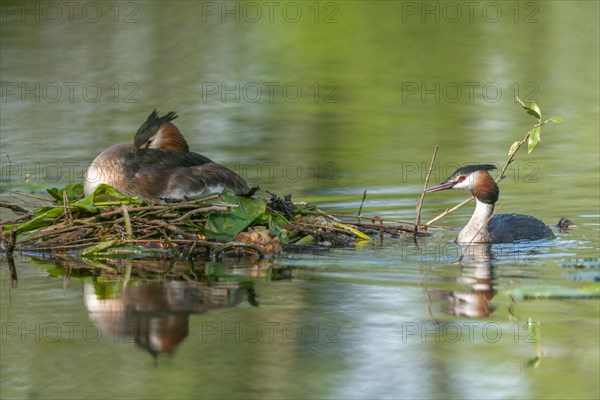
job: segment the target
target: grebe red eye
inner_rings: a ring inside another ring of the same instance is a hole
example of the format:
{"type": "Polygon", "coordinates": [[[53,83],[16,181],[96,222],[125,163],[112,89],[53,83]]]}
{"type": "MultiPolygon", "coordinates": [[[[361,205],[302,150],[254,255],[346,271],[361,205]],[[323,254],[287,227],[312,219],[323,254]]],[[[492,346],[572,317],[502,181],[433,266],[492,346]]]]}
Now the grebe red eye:
{"type": "Polygon", "coordinates": [[[465,177],[467,176],[461,175],[458,180],[462,182],[463,181],[467,178],[465,177]]]}

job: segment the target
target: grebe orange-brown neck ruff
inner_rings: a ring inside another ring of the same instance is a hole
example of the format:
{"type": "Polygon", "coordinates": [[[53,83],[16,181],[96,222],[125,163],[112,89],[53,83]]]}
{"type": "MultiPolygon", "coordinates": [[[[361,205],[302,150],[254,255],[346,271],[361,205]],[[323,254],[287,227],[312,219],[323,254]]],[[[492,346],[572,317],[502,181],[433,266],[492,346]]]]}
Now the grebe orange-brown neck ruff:
{"type": "Polygon", "coordinates": [[[116,144],[103,151],[92,163],[84,175],[84,195],[89,195],[101,184],[107,184],[128,195],[137,195],[150,200],[179,199],[214,192],[218,192],[226,188],[237,194],[247,194],[250,190],[244,179],[232,171],[214,162],[203,155],[189,151],[189,146],[177,127],[171,121],[177,117],[173,111],[160,118],[155,109],[135,134],[134,144],[116,144]]]}
{"type": "Polygon", "coordinates": [[[552,230],[541,221],[531,216],[518,214],[499,214],[493,215],[494,206],[499,197],[499,189],[495,181],[488,171],[496,168],[492,165],[473,165],[457,169],[449,178],[442,182],[426,189],[425,192],[434,192],[451,189],[468,191],[476,197],[476,208],[471,218],[467,224],[460,232],[457,238],[457,243],[508,243],[520,240],[535,240],[554,237],[552,230]]]}

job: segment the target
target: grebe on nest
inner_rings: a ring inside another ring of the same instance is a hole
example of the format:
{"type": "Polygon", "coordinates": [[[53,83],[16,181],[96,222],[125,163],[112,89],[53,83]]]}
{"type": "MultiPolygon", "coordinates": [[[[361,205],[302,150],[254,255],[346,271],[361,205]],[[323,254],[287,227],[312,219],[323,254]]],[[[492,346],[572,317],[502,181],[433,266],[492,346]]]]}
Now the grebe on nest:
{"type": "Polygon", "coordinates": [[[426,189],[427,193],[450,189],[469,191],[476,199],[475,211],[467,224],[459,233],[456,242],[461,243],[508,243],[520,240],[535,240],[554,237],[552,230],[541,221],[531,216],[518,214],[497,214],[492,217],[495,203],[499,196],[499,190],[497,184],[488,171],[497,168],[492,165],[473,165],[460,168],[444,181],[426,189]]]}
{"type": "Polygon", "coordinates": [[[189,146],[177,127],[172,122],[177,116],[175,112],[170,112],[160,118],[155,109],[138,130],[134,139],[134,144],[116,144],[103,151],[91,164],[84,175],[84,195],[89,195],[102,183],[107,184],[128,195],[137,195],[150,200],[179,199],[214,192],[218,192],[226,188],[239,195],[248,194],[250,190],[244,179],[232,171],[214,162],[203,155],[189,151],[189,146]]]}

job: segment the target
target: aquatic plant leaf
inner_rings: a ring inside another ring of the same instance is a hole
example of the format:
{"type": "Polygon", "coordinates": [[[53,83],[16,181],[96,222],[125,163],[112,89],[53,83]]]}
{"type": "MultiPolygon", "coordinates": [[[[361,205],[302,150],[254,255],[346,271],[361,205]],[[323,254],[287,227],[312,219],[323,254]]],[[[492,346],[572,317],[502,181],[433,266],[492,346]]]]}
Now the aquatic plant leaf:
{"type": "Polygon", "coordinates": [[[280,227],[280,225],[288,225],[291,223],[282,216],[276,213],[269,211],[267,211],[260,216],[260,224],[268,226],[269,231],[275,236],[279,238],[281,243],[285,244],[289,243],[290,238],[288,236],[287,232],[280,227]]]}
{"type": "MultiPolygon", "coordinates": [[[[58,217],[62,216],[65,210],[63,207],[42,207],[33,211],[36,217],[26,222],[19,225],[13,225],[3,227],[4,230],[10,230],[12,226],[16,226],[19,234],[42,228],[53,224],[58,217]]],[[[96,213],[99,211],[93,202],[93,194],[70,204],[71,207],[75,207],[89,213],[96,213]]],[[[62,189],[55,189],[53,188],[48,191],[54,197],[56,193],[62,193],[62,189]]],[[[62,204],[62,194],[59,195],[61,199],[60,204],[62,204]]]]}
{"type": "Polygon", "coordinates": [[[73,183],[75,184],[70,184],[61,189],[55,188],[45,189],[56,201],[56,203],[62,205],[63,203],[63,192],[67,191],[66,192],[67,198],[69,202],[73,202],[79,197],[83,195],[83,183],[73,183]]]}
{"type": "Polygon", "coordinates": [[[555,116],[556,117],[552,117],[547,120],[557,123],[561,123],[565,120],[561,117],[555,116]]]}
{"type": "Polygon", "coordinates": [[[114,240],[110,240],[105,242],[103,242],[97,245],[91,246],[82,251],[80,254],[83,257],[92,257],[98,253],[102,251],[104,251],[114,246],[120,242],[119,238],[114,240]]]}
{"type": "Polygon", "coordinates": [[[541,119],[541,111],[539,107],[535,102],[532,102],[532,103],[531,107],[526,106],[524,102],[518,97],[516,97],[517,100],[525,111],[529,114],[535,117],[539,120],[541,119]]]}
{"type": "Polygon", "coordinates": [[[91,196],[93,196],[93,204],[97,206],[100,205],[104,206],[108,205],[129,204],[141,204],[144,202],[137,196],[129,196],[120,192],[116,189],[108,185],[104,184],[100,184],[91,196]]]}
{"type": "Polygon", "coordinates": [[[90,195],[85,197],[71,204],[71,206],[81,209],[90,213],[96,213],[100,210],[95,206],[93,199],[93,194],[90,195]]]}
{"type": "Polygon", "coordinates": [[[541,128],[539,127],[535,127],[532,131],[528,139],[528,153],[531,153],[535,147],[541,140],[540,133],[541,135],[541,128]]]}
{"type": "Polygon", "coordinates": [[[562,267],[566,268],[587,269],[600,269],[600,259],[596,258],[575,258],[573,259],[569,259],[564,261],[562,267]]]}
{"type": "Polygon", "coordinates": [[[538,105],[534,102],[532,100],[530,110],[534,112],[532,113],[528,111],[528,113],[534,116],[539,119],[541,119],[541,110],[538,105]]]}
{"type": "Polygon", "coordinates": [[[359,230],[355,228],[339,222],[334,221],[332,224],[337,227],[347,230],[356,235],[357,239],[369,241],[370,237],[359,230]]]}
{"type": "Polygon", "coordinates": [[[594,284],[575,289],[577,288],[567,288],[555,285],[538,285],[526,286],[508,291],[505,293],[514,298],[521,299],[569,299],[600,298],[600,284],[594,284]]]}
{"type": "Polygon", "coordinates": [[[17,232],[18,234],[26,232],[48,226],[54,223],[54,220],[62,215],[65,209],[58,207],[53,208],[46,208],[35,210],[42,212],[34,218],[22,224],[18,225],[7,225],[2,228],[6,231],[10,231],[13,226],[17,226],[17,232]]]}
{"type": "Polygon", "coordinates": [[[222,241],[230,241],[240,232],[241,232],[249,226],[266,211],[266,204],[263,200],[239,196],[226,189],[225,189],[219,197],[219,198],[212,203],[219,204],[237,205],[238,207],[233,208],[228,211],[214,211],[210,212],[204,227],[204,233],[207,237],[222,241]]]}
{"type": "Polygon", "coordinates": [[[510,157],[516,152],[519,147],[519,141],[515,141],[511,146],[508,153],[508,157],[510,157]]]}
{"type": "MultiPolygon", "coordinates": [[[[100,243],[97,248],[93,250],[92,257],[100,257],[108,259],[140,259],[161,258],[169,255],[169,250],[165,249],[160,249],[128,244],[112,243],[115,241],[111,241],[111,245],[107,248],[105,243],[100,243]]],[[[89,257],[91,254],[85,254],[89,257]]]]}
{"type": "Polygon", "coordinates": [[[538,114],[536,110],[535,110],[531,108],[527,107],[525,108],[527,113],[533,116],[539,120],[541,118],[540,114],[538,114]]]}
{"type": "MultiPolygon", "coordinates": [[[[74,200],[83,194],[83,185],[79,183],[69,185],[60,189],[55,188],[47,189],[47,192],[56,200],[56,205],[63,205],[63,192],[67,191],[67,198],[71,207],[75,207],[88,213],[95,213],[99,212],[97,206],[103,206],[125,204],[141,204],[144,202],[136,196],[129,196],[122,193],[109,185],[103,184],[98,186],[94,193],[75,201],[74,200]]],[[[40,220],[48,218],[57,218],[65,209],[58,207],[51,208],[45,207],[34,210],[34,213],[40,217],[38,221],[32,220],[28,223],[36,222],[32,226],[42,227],[50,224],[38,226],[40,220]],[[48,213],[51,210],[60,210],[62,212],[55,211],[48,213]]],[[[38,228],[27,226],[21,229],[33,230],[38,228]]]]}
{"type": "Polygon", "coordinates": [[[309,234],[294,243],[294,245],[301,246],[306,245],[310,245],[316,242],[316,238],[312,235],[309,234]]]}

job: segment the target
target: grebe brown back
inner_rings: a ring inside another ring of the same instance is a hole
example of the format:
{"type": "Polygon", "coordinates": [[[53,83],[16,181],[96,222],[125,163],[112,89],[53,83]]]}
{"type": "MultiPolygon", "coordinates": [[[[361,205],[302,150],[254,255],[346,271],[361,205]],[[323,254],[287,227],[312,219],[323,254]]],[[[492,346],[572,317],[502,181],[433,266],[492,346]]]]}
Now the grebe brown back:
{"type": "Polygon", "coordinates": [[[449,178],[442,182],[426,189],[427,193],[451,189],[468,191],[475,196],[476,202],[475,211],[467,224],[460,232],[457,238],[457,243],[508,243],[520,240],[535,240],[554,237],[552,230],[541,221],[531,216],[519,214],[497,214],[492,217],[495,203],[499,197],[499,189],[495,181],[488,171],[497,168],[492,165],[473,165],[457,169],[449,178]]]}
{"type": "Polygon", "coordinates": [[[179,130],[172,122],[177,116],[173,111],[159,118],[158,113],[155,109],[138,130],[134,139],[134,144],[119,144],[109,147],[96,157],[84,175],[84,195],[89,195],[103,182],[128,195],[138,195],[149,200],[178,199],[229,189],[238,194],[247,194],[250,190],[244,179],[230,170],[214,162],[203,155],[189,151],[189,147],[179,130]]]}

